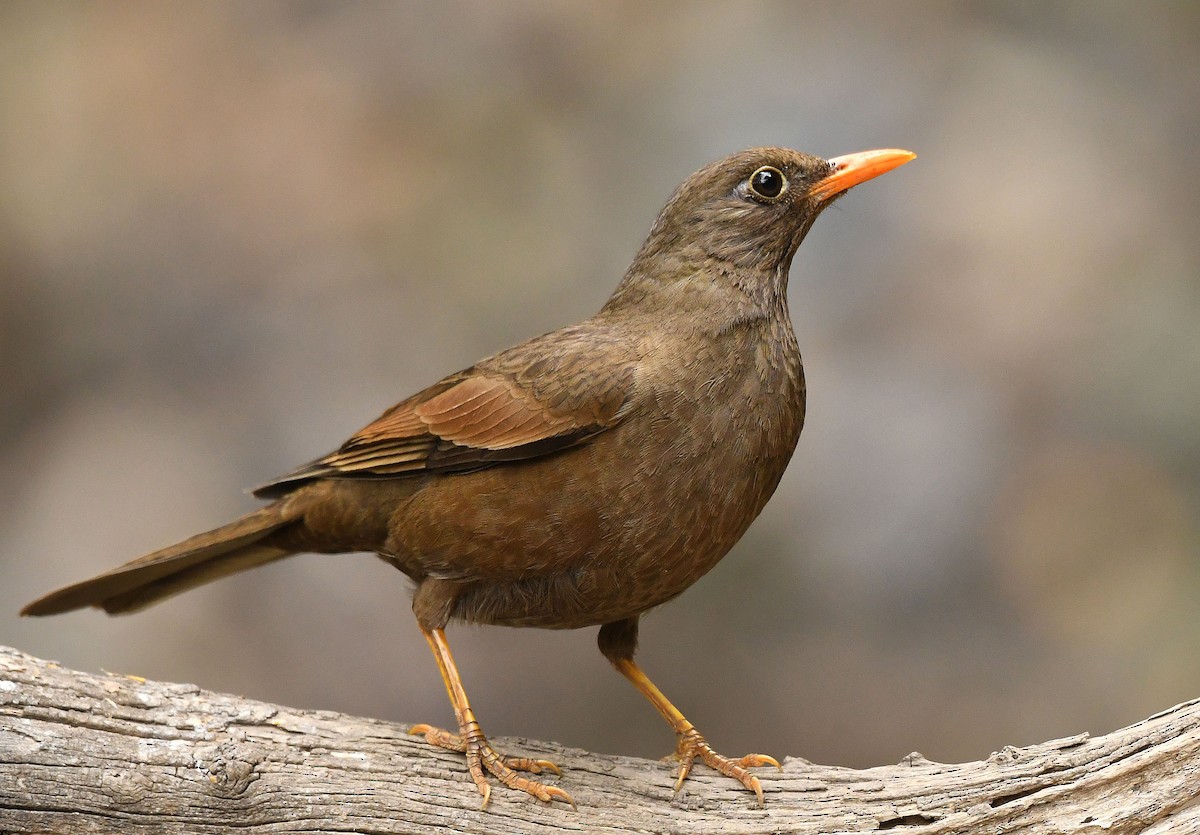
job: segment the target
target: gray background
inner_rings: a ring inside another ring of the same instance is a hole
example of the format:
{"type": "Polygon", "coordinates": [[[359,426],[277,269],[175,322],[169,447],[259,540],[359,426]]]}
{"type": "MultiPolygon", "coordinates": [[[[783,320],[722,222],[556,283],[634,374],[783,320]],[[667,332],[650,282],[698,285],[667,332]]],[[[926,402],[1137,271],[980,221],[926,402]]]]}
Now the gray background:
{"type": "MultiPolygon", "coordinates": [[[[409,721],[452,722],[437,671],[411,619],[405,579],[370,556],[302,557],[214,585],[128,619],[89,613],[22,622],[15,611],[33,596],[217,524],[257,505],[242,490],[329,450],[395,400],[510,343],[585,317],[602,305],[671,189],[704,162],[751,144],[784,144],[828,156],[875,147],[911,147],[919,160],[856,191],[819,221],[792,270],[791,305],[810,380],[809,424],[776,497],[735,552],[692,590],[644,622],[644,667],[721,751],[757,751],[854,766],[896,761],[914,748],[937,760],[977,759],[1005,745],[1116,727],[1200,693],[1200,429],[1200,7],[1190,3],[430,4],[21,3],[0,6],[0,641],[67,664],[187,682],[273,701],[409,721]]],[[[594,650],[594,633],[458,628],[449,633],[484,729],[607,751],[659,756],[674,745],[660,719],[594,650]]]]}

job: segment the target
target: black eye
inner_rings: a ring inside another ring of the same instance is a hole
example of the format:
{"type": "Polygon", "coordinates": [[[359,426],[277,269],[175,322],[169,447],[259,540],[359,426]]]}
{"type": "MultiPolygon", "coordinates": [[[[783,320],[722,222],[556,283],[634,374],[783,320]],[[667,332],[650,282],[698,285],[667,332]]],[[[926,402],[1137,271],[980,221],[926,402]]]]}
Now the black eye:
{"type": "Polygon", "coordinates": [[[751,190],[756,196],[767,199],[773,199],[779,197],[785,190],[787,186],[787,179],[780,170],[770,166],[764,166],[755,171],[749,178],[748,183],[751,190]]]}

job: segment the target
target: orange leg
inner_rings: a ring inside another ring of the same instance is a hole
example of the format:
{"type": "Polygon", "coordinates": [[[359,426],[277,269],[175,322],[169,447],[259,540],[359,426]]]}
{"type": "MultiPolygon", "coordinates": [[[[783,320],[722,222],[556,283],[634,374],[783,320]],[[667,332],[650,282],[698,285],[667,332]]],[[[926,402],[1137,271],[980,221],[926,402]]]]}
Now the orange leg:
{"type": "Polygon", "coordinates": [[[719,772],[737,780],[756,794],[759,807],[763,806],[764,798],[762,786],[758,778],[749,772],[747,768],[768,765],[780,767],[778,761],[768,755],[750,754],[734,760],[716,753],[698,731],[652,682],[631,657],[609,658],[613,666],[633,684],[655,707],[671,726],[678,736],[676,757],[681,761],[674,792],[679,792],[691,771],[694,760],[698,757],[705,763],[719,772]]]}
{"type": "Polygon", "coordinates": [[[411,726],[409,733],[425,736],[427,741],[437,746],[465,753],[467,758],[469,771],[483,799],[481,808],[487,809],[491,791],[485,772],[492,774],[508,787],[526,792],[544,802],[550,802],[556,797],[575,807],[573,799],[564,790],[521,776],[517,771],[540,773],[545,770],[561,774],[557,766],[550,761],[502,756],[491,747],[474,715],[442,629],[421,629],[432,650],[451,701],[459,727],[459,733],[455,734],[424,724],[411,726]]]}

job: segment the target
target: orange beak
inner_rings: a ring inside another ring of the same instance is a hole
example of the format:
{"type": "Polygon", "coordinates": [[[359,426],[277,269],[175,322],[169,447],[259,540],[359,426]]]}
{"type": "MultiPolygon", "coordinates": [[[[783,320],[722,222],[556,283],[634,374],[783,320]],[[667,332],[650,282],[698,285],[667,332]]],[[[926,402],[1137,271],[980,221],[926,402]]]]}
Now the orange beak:
{"type": "Polygon", "coordinates": [[[829,162],[834,168],[833,172],[812,186],[808,193],[820,201],[825,201],[857,185],[887,172],[914,159],[917,155],[909,151],[896,149],[884,149],[854,153],[830,159],[829,162]]]}

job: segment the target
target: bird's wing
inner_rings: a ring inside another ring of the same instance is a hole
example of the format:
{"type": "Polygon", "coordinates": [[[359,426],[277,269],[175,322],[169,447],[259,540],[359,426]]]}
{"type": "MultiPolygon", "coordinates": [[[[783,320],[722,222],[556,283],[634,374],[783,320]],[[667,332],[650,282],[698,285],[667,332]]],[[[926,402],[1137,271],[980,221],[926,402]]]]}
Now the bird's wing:
{"type": "Polygon", "coordinates": [[[620,423],[633,385],[633,364],[598,366],[594,358],[604,352],[572,350],[578,340],[527,343],[449,377],[394,406],[350,438],[339,449],[253,491],[256,496],[267,498],[283,495],[300,484],[316,478],[394,478],[432,472],[468,472],[499,464],[544,456],[581,443],[620,423]]]}

